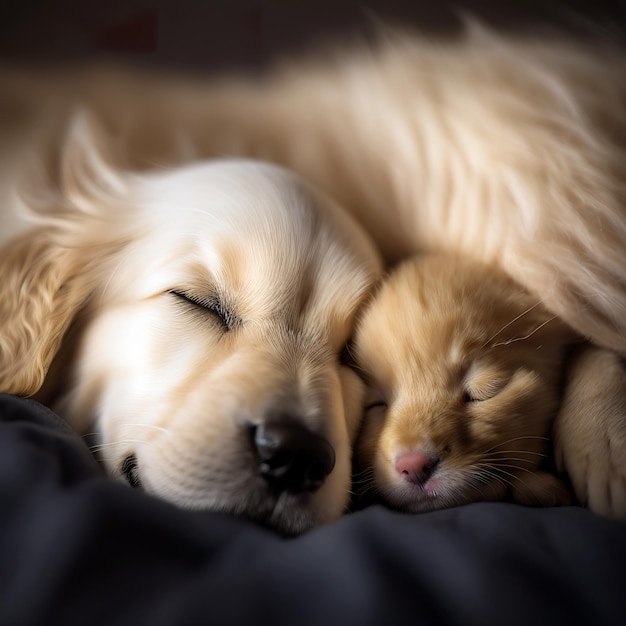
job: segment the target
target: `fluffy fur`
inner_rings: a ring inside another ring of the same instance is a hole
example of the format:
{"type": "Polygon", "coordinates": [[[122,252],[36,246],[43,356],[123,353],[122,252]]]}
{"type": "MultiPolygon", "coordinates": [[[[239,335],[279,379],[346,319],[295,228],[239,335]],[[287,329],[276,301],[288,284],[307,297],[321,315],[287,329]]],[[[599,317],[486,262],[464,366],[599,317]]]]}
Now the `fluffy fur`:
{"type": "MultiPolygon", "coordinates": [[[[259,80],[205,81],[91,67],[54,73],[2,72],[0,118],[6,131],[4,171],[18,170],[22,144],[54,144],[59,126],[77,101],[96,111],[116,138],[132,167],[145,168],[208,156],[238,155],[257,157],[285,165],[312,181],[345,206],[370,233],[389,264],[423,251],[453,251],[504,270],[550,311],[596,345],[626,355],[625,215],[626,83],[621,52],[553,38],[502,37],[473,25],[462,38],[438,41],[394,32],[385,32],[378,45],[296,63],[259,80]]],[[[598,451],[606,450],[610,427],[605,421],[593,433],[584,427],[585,413],[573,412],[568,430],[592,438],[582,444],[598,451]]],[[[8,223],[5,232],[17,233],[22,225],[8,223]]],[[[569,445],[562,449],[566,467],[569,445]]]]}
{"type": "Polygon", "coordinates": [[[529,505],[551,505],[569,502],[569,492],[550,469],[551,435],[555,419],[559,461],[572,476],[575,495],[597,513],[626,518],[626,415],[624,393],[626,374],[622,363],[609,351],[582,345],[580,337],[546,309],[541,302],[495,268],[446,254],[407,261],[392,274],[365,312],[356,334],[354,352],[371,389],[357,448],[361,489],[399,508],[419,512],[475,501],[509,498],[529,505]],[[610,441],[596,441],[597,432],[610,432],[610,441]],[[570,364],[570,352],[577,350],[570,364]]]}
{"type": "Polygon", "coordinates": [[[607,516],[626,520],[626,365],[622,357],[612,351],[606,350],[590,345],[585,345],[576,351],[570,362],[565,382],[565,394],[553,430],[557,467],[567,472],[577,498],[595,512],[607,516]]]}
{"type": "Polygon", "coordinates": [[[171,163],[194,156],[245,155],[285,164],[323,189],[354,214],[369,231],[390,263],[424,250],[451,250],[499,265],[581,333],[601,345],[626,353],[626,288],[623,271],[626,242],[624,167],[626,160],[626,83],[622,54],[577,42],[499,36],[475,25],[460,39],[438,41],[389,32],[374,49],[341,50],[335,56],[292,64],[262,80],[213,82],[184,80],[90,68],[58,75],[34,76],[4,72],[5,112],[14,135],[21,124],[44,135],[78,99],[98,112],[118,138],[132,166],[171,163]]]}
{"type": "Polygon", "coordinates": [[[33,228],[8,242],[0,254],[0,390],[29,396],[35,392],[81,433],[96,432],[101,455],[111,475],[125,475],[131,483],[184,507],[218,510],[247,515],[287,532],[298,532],[340,516],[346,506],[350,486],[351,444],[358,424],[362,386],[355,374],[339,363],[339,354],[352,330],[353,317],[381,270],[374,246],[356,224],[330,200],[281,168],[253,161],[203,162],[176,169],[137,174],[119,171],[103,156],[84,116],[75,122],[61,157],[59,188],[32,212],[33,228]],[[282,480],[293,464],[303,479],[293,488],[282,480]],[[322,467],[299,465],[307,454],[322,467]],[[272,448],[294,457],[280,460],[272,448]],[[321,445],[322,461],[314,457],[321,445]]]}

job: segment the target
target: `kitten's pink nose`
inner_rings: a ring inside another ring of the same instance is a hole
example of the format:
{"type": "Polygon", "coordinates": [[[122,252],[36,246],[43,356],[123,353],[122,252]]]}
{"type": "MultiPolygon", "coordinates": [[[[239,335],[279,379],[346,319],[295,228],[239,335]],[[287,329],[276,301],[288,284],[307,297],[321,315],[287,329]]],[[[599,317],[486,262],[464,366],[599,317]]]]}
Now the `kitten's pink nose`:
{"type": "Polygon", "coordinates": [[[413,483],[424,483],[429,479],[439,460],[430,456],[420,451],[412,451],[401,455],[396,459],[395,468],[399,475],[407,481],[413,483]]]}

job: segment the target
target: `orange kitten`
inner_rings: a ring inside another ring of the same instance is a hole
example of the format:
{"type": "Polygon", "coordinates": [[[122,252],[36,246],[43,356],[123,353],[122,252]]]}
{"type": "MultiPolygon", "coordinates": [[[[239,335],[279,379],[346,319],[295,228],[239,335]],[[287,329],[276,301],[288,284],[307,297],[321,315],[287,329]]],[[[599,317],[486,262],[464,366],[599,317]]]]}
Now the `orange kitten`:
{"type": "Polygon", "coordinates": [[[392,274],[365,312],[356,334],[356,357],[370,385],[370,395],[357,447],[357,459],[363,481],[392,506],[415,513],[481,500],[511,499],[530,505],[555,505],[569,502],[569,490],[556,476],[545,469],[553,422],[560,405],[565,363],[571,350],[579,341],[578,336],[510,278],[494,268],[447,254],[417,258],[404,263],[392,274]]]}

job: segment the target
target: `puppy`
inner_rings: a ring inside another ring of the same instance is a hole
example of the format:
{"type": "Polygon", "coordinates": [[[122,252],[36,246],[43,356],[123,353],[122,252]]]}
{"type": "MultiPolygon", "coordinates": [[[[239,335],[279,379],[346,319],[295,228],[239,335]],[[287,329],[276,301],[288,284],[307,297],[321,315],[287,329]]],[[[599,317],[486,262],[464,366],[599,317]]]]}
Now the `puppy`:
{"type": "Polygon", "coordinates": [[[364,421],[356,449],[362,487],[402,510],[421,512],[481,500],[507,499],[530,505],[554,505],[569,502],[569,492],[548,465],[552,427],[557,419],[559,456],[567,458],[576,496],[597,512],[616,517],[626,516],[626,424],[623,391],[626,380],[620,361],[607,351],[581,345],[581,338],[534,297],[498,269],[447,254],[419,257],[403,264],[393,273],[365,311],[355,334],[355,356],[370,387],[364,421]],[[588,424],[586,430],[612,428],[611,453],[593,447],[593,432],[575,432],[576,424],[588,424]],[[578,351],[569,366],[569,357],[575,347],[578,351]]]}
{"type": "Polygon", "coordinates": [[[349,498],[352,442],[358,424],[362,386],[353,372],[340,364],[339,355],[352,329],[354,315],[380,274],[380,262],[371,240],[331,200],[279,167],[252,161],[215,161],[138,174],[117,169],[99,147],[102,139],[84,115],[75,120],[59,162],[60,185],[31,210],[32,227],[9,240],[0,251],[0,391],[36,396],[51,406],[80,433],[96,432],[102,457],[111,475],[125,476],[130,484],[184,507],[246,515],[290,534],[340,517],[349,498]]]}

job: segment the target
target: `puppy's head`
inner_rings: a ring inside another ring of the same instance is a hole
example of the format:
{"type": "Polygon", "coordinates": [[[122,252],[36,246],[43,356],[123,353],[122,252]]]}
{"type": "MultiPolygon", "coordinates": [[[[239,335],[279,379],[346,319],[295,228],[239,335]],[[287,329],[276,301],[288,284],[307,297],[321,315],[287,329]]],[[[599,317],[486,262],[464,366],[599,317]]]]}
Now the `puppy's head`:
{"type": "MultiPolygon", "coordinates": [[[[249,161],[204,162],[173,170],[140,175],[119,172],[106,163],[83,124],[71,140],[62,165],[65,208],[38,215],[52,226],[15,243],[15,258],[38,246],[49,251],[51,269],[43,270],[55,293],[36,294],[41,312],[36,321],[49,331],[41,316],[60,320],[53,330],[63,338],[59,352],[56,340],[45,344],[45,355],[26,331],[8,347],[32,352],[46,376],[40,398],[50,402],[78,431],[98,433],[100,453],[110,472],[184,507],[225,511],[251,516],[287,532],[297,532],[340,516],[348,500],[352,441],[359,419],[362,388],[355,375],[340,363],[338,354],[348,339],[356,312],[379,275],[379,260],[369,240],[337,206],[288,172],[270,165],[249,161]]],[[[14,372],[7,349],[1,362],[6,391],[32,393],[40,385],[26,362],[14,372]]],[[[4,315],[20,325],[19,293],[4,294],[4,315]]]]}
{"type": "Polygon", "coordinates": [[[448,255],[437,255],[409,261],[397,268],[367,308],[356,332],[356,357],[371,387],[356,451],[361,478],[370,493],[377,493],[392,505],[415,513],[480,500],[512,499],[527,504],[554,504],[568,500],[567,491],[555,477],[543,470],[551,425],[559,404],[563,362],[576,337],[569,329],[547,312],[540,303],[498,270],[448,255]]]}

